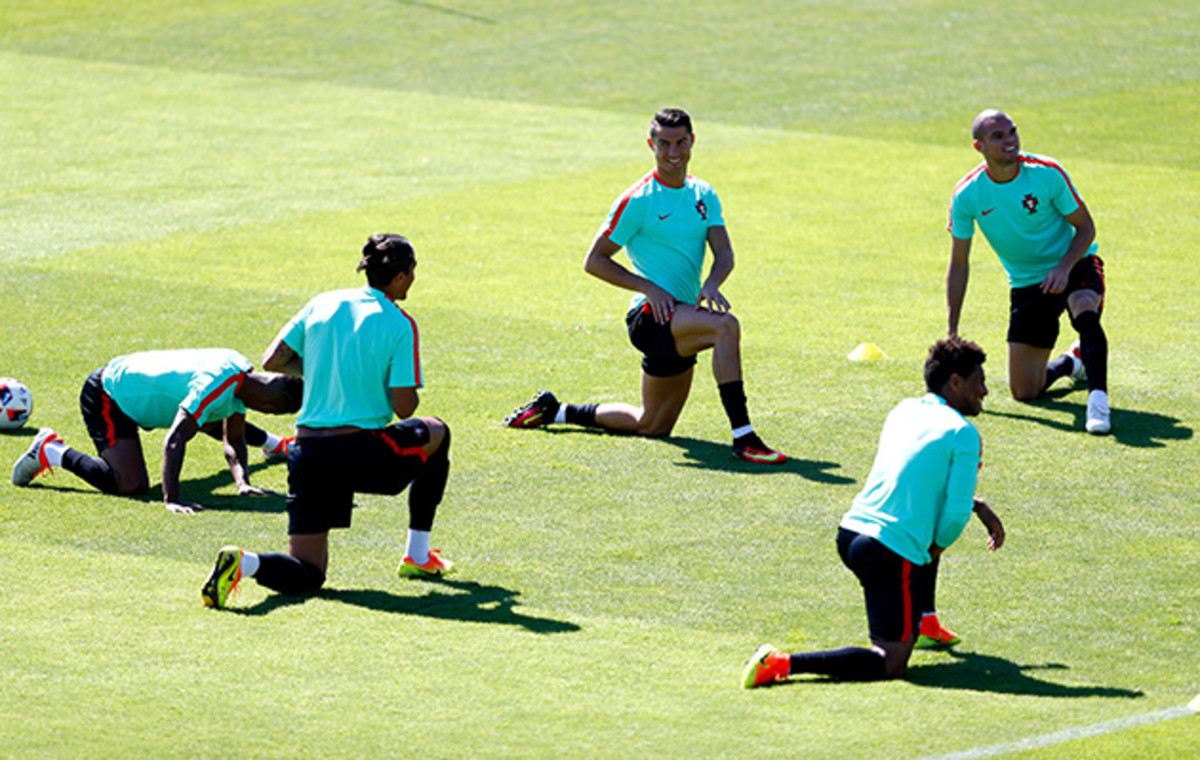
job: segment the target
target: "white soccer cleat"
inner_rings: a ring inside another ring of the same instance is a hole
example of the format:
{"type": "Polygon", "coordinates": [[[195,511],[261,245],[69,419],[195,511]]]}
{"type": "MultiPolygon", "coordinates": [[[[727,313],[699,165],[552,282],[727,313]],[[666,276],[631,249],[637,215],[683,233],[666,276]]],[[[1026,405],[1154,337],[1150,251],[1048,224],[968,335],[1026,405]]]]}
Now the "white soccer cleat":
{"type": "Polygon", "coordinates": [[[41,428],[27,450],[14,464],[12,474],[12,483],[17,486],[26,487],[32,480],[43,472],[51,468],[45,457],[44,448],[46,443],[60,440],[54,430],[50,428],[41,428]]]}
{"type": "Polygon", "coordinates": [[[1085,427],[1088,433],[1096,435],[1103,435],[1111,432],[1111,413],[1106,392],[1102,390],[1094,390],[1089,393],[1087,407],[1085,427]]]}
{"type": "Polygon", "coordinates": [[[1087,378],[1086,370],[1083,364],[1080,346],[1080,340],[1075,340],[1068,350],[1067,355],[1071,358],[1073,368],[1070,374],[1071,379],[1076,382],[1086,382],[1087,378]]]}

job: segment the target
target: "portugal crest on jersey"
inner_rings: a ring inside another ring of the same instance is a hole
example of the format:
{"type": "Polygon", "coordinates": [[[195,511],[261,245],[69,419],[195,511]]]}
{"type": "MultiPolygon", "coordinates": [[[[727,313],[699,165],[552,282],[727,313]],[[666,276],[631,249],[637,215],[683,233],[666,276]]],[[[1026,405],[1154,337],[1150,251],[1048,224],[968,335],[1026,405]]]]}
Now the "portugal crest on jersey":
{"type": "Polygon", "coordinates": [[[1039,202],[1038,198],[1031,193],[1024,196],[1022,203],[1023,206],[1031,215],[1036,213],[1039,202]]]}

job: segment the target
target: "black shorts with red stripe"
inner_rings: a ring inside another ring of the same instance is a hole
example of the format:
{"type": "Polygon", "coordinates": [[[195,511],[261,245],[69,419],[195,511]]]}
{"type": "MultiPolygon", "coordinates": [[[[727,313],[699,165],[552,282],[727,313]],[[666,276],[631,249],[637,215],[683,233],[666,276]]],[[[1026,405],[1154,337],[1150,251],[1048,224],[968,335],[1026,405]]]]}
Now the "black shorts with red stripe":
{"type": "Polygon", "coordinates": [[[324,533],[331,529],[350,527],[354,493],[367,493],[391,495],[399,494],[412,482],[427,459],[423,447],[430,439],[430,429],[421,419],[408,419],[377,430],[364,430],[337,436],[298,438],[291,448],[288,459],[289,470],[287,507],[289,516],[289,535],[324,533]]]}
{"type": "Polygon", "coordinates": [[[643,302],[641,306],[631,309],[626,316],[627,329],[631,344],[643,353],[642,368],[647,375],[655,377],[674,377],[690,370],[697,362],[696,355],[682,356],[677,351],[670,323],[660,324],[654,319],[652,308],[648,302],[643,302]]]}
{"type": "Polygon", "coordinates": [[[875,641],[892,642],[913,641],[919,630],[922,613],[933,610],[922,610],[916,600],[932,599],[931,584],[936,582],[937,564],[917,565],[897,554],[872,537],[844,528],[839,528],[837,543],[839,554],[843,562],[857,577],[863,590],[868,619],[870,638],[875,641]]]}
{"type": "Polygon", "coordinates": [[[80,395],[80,407],[85,424],[99,454],[113,446],[121,439],[137,439],[139,435],[139,427],[116,403],[103,389],[103,367],[93,372],[84,383],[80,395]]]}
{"type": "Polygon", "coordinates": [[[1007,342],[1025,344],[1040,348],[1054,349],[1059,333],[1061,316],[1067,309],[1067,302],[1070,295],[1079,290],[1092,290],[1101,296],[1101,314],[1106,290],[1103,263],[1099,256],[1094,255],[1083,257],[1071,270],[1066,288],[1060,293],[1043,293],[1040,284],[1010,290],[1010,318],[1007,335],[1007,342]]]}

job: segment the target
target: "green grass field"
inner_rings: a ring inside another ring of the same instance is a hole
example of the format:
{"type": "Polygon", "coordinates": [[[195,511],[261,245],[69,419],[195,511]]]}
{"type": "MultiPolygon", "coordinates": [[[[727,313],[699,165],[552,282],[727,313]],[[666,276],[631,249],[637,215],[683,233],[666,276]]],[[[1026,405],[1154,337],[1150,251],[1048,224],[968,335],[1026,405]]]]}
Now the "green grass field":
{"type": "MultiPolygon", "coordinates": [[[[257,361],[281,325],[316,291],[358,285],[357,250],[370,232],[400,231],[414,240],[422,266],[406,307],[421,323],[426,384],[420,412],[445,418],[454,430],[453,471],[434,537],[462,572],[436,585],[396,579],[408,515],[403,499],[361,496],[352,529],[334,534],[328,586],[311,600],[273,596],[250,581],[231,611],[204,609],[197,592],[222,544],[279,551],[287,531],[283,498],[238,499],[217,445],[197,440],[188,451],[183,497],[210,507],[195,518],[166,514],[157,488],[162,432],[143,435],[154,489],[145,501],[105,497],[62,469],[24,490],[0,484],[0,757],[809,758],[1148,758],[1193,756],[1200,745],[1200,718],[1174,716],[1200,692],[1200,538],[1196,371],[1200,175],[1200,9],[1191,1],[975,5],[959,2],[710,2],[670,8],[636,2],[308,2],[0,1],[0,230],[0,375],[21,378],[36,394],[32,424],[0,439],[0,463],[13,462],[42,424],[89,451],[76,397],[86,374],[118,354],[149,348],[230,346],[257,361]],[[1060,158],[1091,208],[1106,265],[1114,436],[1083,434],[1084,392],[1063,386],[1035,405],[1009,400],[1004,379],[1005,281],[986,244],[977,244],[962,330],[991,352],[980,491],[1007,522],[1009,545],[992,555],[978,523],[945,556],[938,595],[943,621],[965,638],[953,652],[917,653],[906,681],[863,685],[803,681],[748,693],[737,688],[743,661],[762,640],[796,650],[866,642],[859,590],[832,547],[836,524],[868,472],[882,419],[899,398],[920,393],[924,349],[944,332],[945,211],[953,183],[977,162],[967,125],[983,106],[1005,107],[1021,127],[1024,149],[1060,158]],[[608,438],[571,428],[508,432],[499,420],[542,386],[571,401],[636,400],[638,365],[620,322],[628,295],[585,275],[581,259],[611,200],[652,165],[644,140],[650,114],[666,104],[690,109],[699,135],[690,169],[719,189],[739,263],[725,290],[740,318],[752,417],[766,440],[795,458],[769,472],[730,459],[727,425],[705,364],[672,439],[608,438]],[[853,364],[844,357],[864,340],[884,348],[886,361],[853,364]]],[[[254,484],[286,491],[286,467],[252,456],[254,484]]],[[[280,432],[292,419],[253,418],[280,432]]]]}

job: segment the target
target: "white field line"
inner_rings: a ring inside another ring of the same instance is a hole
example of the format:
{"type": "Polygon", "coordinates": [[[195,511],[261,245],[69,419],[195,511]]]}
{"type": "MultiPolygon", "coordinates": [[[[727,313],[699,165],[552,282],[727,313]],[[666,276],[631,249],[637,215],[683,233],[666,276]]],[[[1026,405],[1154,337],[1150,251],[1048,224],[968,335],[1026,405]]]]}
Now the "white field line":
{"type": "Polygon", "coordinates": [[[1200,711],[1200,694],[1186,706],[1175,707],[1112,720],[1018,740],[939,755],[924,757],[919,760],[976,760],[1005,754],[1048,746],[1068,741],[1120,731],[1136,727],[1194,715],[1200,711]]]}

